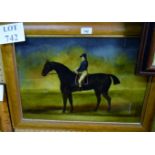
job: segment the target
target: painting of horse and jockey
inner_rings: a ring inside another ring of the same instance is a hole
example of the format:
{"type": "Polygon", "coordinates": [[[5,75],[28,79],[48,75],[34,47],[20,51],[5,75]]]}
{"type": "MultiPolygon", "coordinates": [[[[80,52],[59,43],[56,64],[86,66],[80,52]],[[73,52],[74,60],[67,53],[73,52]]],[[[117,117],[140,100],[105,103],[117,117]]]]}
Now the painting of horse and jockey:
{"type": "Polygon", "coordinates": [[[18,77],[19,81],[20,92],[23,115],[24,118],[31,119],[54,120],[66,121],[111,122],[139,122],[143,105],[143,101],[145,94],[147,80],[146,77],[141,77],[135,74],[135,69],[136,59],[140,41],[138,37],[60,37],[52,37],[28,37],[25,42],[15,44],[15,51],[18,77]]]}

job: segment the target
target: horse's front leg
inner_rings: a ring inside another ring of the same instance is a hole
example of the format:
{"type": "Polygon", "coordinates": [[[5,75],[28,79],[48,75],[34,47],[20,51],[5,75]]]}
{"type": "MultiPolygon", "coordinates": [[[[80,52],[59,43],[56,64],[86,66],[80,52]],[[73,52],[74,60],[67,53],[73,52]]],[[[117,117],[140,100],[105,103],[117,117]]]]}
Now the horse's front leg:
{"type": "Polygon", "coordinates": [[[64,93],[62,93],[63,103],[63,113],[67,112],[66,111],[67,99],[67,95],[64,93]]]}

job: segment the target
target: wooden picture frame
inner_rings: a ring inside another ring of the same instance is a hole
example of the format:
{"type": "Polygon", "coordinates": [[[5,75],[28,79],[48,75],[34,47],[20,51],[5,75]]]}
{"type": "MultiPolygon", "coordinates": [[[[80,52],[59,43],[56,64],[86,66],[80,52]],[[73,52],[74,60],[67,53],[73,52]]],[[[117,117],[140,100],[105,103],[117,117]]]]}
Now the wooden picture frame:
{"type": "Polygon", "coordinates": [[[143,28],[141,39],[140,47],[137,61],[137,73],[143,75],[155,75],[155,27],[154,23],[144,23],[143,28]]]}
{"type": "MultiPolygon", "coordinates": [[[[21,99],[20,92],[19,87],[20,89],[19,81],[17,73],[17,65],[15,55],[15,51],[14,44],[1,45],[1,50],[3,59],[7,90],[11,116],[13,127],[15,131],[150,131],[151,129],[152,122],[154,111],[154,107],[155,99],[154,95],[155,87],[155,78],[150,76],[148,79],[148,83],[145,92],[145,96],[143,102],[143,108],[142,108],[140,121],[135,123],[105,122],[93,122],[71,121],[65,121],[57,120],[59,121],[51,120],[29,119],[23,118],[21,99]]],[[[25,32],[26,36],[50,36],[50,35],[58,37],[63,35],[72,36],[93,37],[98,35],[99,37],[108,36],[118,37],[123,36],[135,36],[133,35],[139,36],[141,33],[141,23],[24,23],[25,32]],[[93,27],[93,34],[87,34],[81,35],[80,31],[81,27],[93,27]]]]}

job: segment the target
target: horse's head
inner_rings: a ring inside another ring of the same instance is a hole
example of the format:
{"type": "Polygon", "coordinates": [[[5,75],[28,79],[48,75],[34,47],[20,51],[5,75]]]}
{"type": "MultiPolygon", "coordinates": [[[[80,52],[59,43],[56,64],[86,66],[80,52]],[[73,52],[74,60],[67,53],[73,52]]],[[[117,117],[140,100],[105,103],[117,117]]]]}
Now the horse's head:
{"type": "Polygon", "coordinates": [[[44,65],[44,66],[42,70],[42,74],[41,72],[42,76],[46,76],[49,72],[53,70],[52,63],[51,62],[47,60],[44,65]]]}

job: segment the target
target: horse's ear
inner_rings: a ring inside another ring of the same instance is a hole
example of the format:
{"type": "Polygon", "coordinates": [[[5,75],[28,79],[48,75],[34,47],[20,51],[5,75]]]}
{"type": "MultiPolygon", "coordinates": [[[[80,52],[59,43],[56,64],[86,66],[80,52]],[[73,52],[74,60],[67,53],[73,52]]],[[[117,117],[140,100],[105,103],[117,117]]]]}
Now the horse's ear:
{"type": "Polygon", "coordinates": [[[49,59],[46,59],[46,62],[50,62],[49,59]]]}

